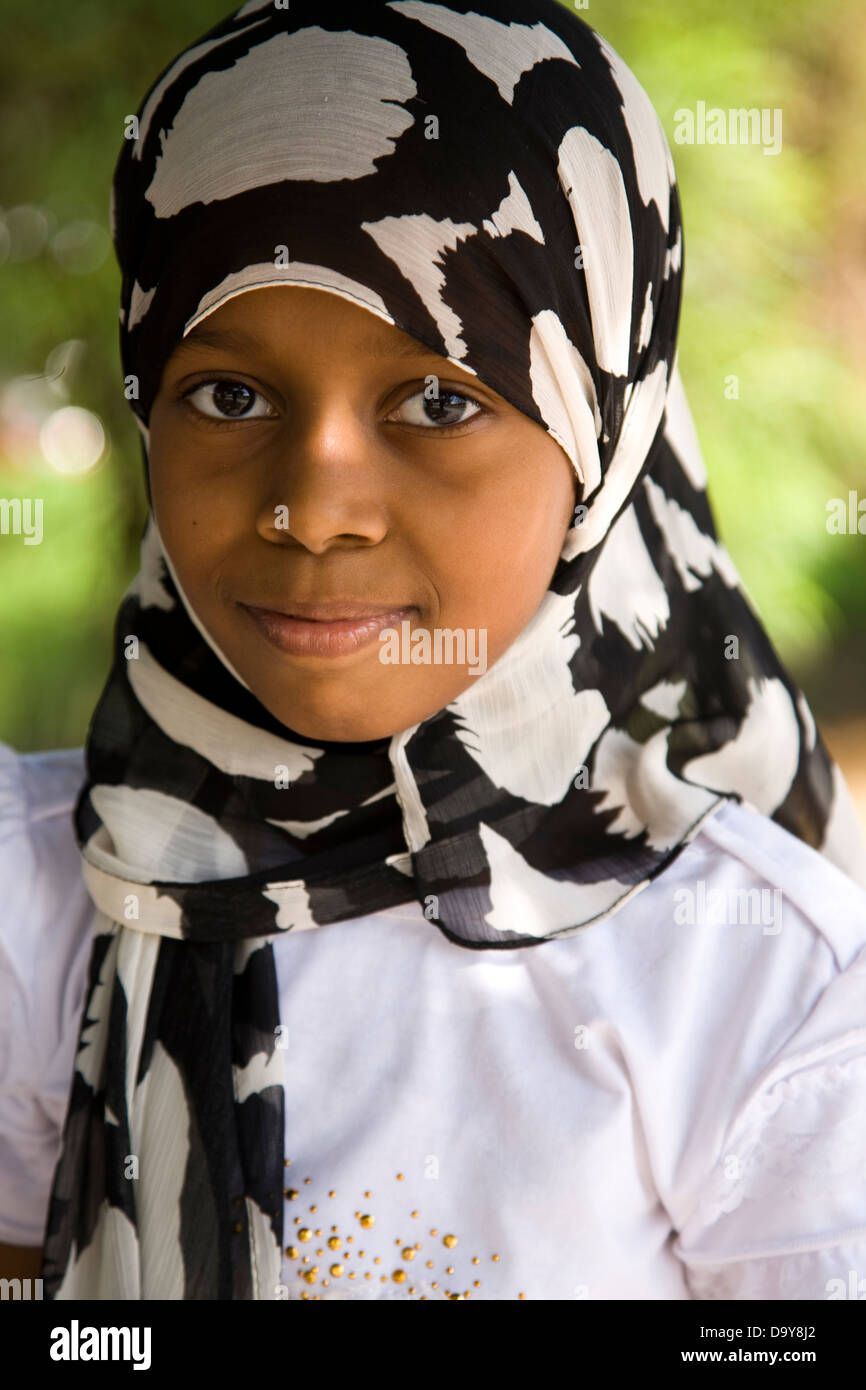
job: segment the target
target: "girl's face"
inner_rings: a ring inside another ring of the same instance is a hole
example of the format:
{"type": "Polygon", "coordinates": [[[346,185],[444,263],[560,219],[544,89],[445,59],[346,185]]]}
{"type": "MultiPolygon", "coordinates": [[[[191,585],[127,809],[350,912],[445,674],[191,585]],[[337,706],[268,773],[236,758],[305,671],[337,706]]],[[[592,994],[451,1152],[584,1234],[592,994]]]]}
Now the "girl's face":
{"type": "Polygon", "coordinates": [[[243,292],[212,313],[175,349],[165,367],[150,419],[149,465],[153,507],[161,536],[187,598],[212,638],[261,703],[288,728],[314,740],[357,741],[388,737],[433,715],[471,684],[486,639],[486,667],[492,665],[535,615],[554,571],[576,502],[576,477],[568,457],[547,432],[474,377],[363,308],[323,290],[280,285],[243,292]],[[294,654],[280,649],[245,605],[292,614],[293,604],[331,601],[404,609],[409,631],[464,630],[465,652],[445,637],[439,650],[431,639],[428,663],[386,663],[380,638],[340,655],[294,654]]]}

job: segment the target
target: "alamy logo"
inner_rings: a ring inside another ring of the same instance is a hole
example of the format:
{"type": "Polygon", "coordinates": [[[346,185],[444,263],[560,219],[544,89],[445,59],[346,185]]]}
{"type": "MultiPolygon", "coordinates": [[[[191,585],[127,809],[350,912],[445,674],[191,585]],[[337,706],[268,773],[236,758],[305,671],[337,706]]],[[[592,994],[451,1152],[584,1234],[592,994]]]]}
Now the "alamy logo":
{"type": "Polygon", "coordinates": [[[151,1362],[151,1327],[80,1327],[77,1319],[73,1319],[69,1328],[60,1326],[51,1329],[50,1358],[56,1361],[132,1361],[134,1370],[150,1369],[151,1362]]]}
{"type": "Polygon", "coordinates": [[[830,498],[826,503],[827,516],[825,525],[828,533],[837,534],[866,535],[866,497],[860,498],[854,489],[848,491],[847,502],[841,498],[830,498]]]}
{"type": "Polygon", "coordinates": [[[432,633],[423,627],[412,632],[410,620],[403,619],[400,632],[395,628],[384,629],[379,633],[380,647],[379,658],[383,664],[469,664],[469,673],[473,675],[482,674],[486,669],[487,629],[434,629],[432,633]]]}
{"type": "Polygon", "coordinates": [[[24,535],[24,545],[40,545],[43,538],[42,520],[43,512],[43,499],[21,498],[0,498],[0,534],[5,535],[11,534],[24,535]]]}
{"type": "Polygon", "coordinates": [[[33,1279],[29,1278],[22,1279],[17,1278],[0,1278],[0,1301],[11,1299],[24,1301],[43,1300],[43,1282],[42,1278],[33,1279]]]}
{"type": "Polygon", "coordinates": [[[850,1268],[847,1272],[847,1282],[839,1277],[828,1279],[825,1284],[825,1290],[828,1301],[849,1300],[866,1301],[866,1278],[859,1277],[858,1271],[850,1268]]]}
{"type": "Polygon", "coordinates": [[[776,935],[781,929],[781,889],[734,889],[708,888],[705,880],[697,880],[696,891],[689,888],[679,888],[674,891],[675,907],[674,918],[675,924],[704,925],[754,924],[763,926],[763,935],[776,935]]]}
{"type": "Polygon", "coordinates": [[[782,147],[782,109],[741,108],[726,110],[715,107],[707,108],[704,100],[698,100],[695,112],[688,108],[678,108],[674,113],[675,126],[674,139],[677,144],[762,144],[764,155],[778,155],[782,147]]]}

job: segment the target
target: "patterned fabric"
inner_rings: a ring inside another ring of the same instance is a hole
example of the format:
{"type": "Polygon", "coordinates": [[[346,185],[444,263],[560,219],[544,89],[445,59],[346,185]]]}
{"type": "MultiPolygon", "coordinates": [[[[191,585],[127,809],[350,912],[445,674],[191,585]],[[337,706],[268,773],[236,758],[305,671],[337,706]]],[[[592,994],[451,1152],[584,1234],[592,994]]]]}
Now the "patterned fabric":
{"type": "Polygon", "coordinates": [[[91,724],[75,827],[98,920],[76,1067],[48,1220],[43,1273],[46,1297],[279,1298],[284,1140],[281,1033],[271,937],[356,917],[415,897],[434,928],[464,948],[520,948],[601,925],[660,873],[728,796],[760,810],[862,881],[864,854],[846,789],[798,689],[779,662],[713,524],[702,460],[675,359],[684,257],[679,203],[670,149],[647,95],[609,44],[556,0],[294,1],[289,8],[250,2],[180,54],[149,90],[115,168],[112,228],[122,273],[121,355],[147,463],[148,420],[165,361],[179,340],[230,297],[260,286],[312,285],[363,306],[486,383],[556,439],[576,469],[579,504],[543,603],[508,650],[444,709],[390,738],[354,744],[314,742],[273,719],[230,665],[187,602],[151,515],[143,534],[140,572],[119,606],[111,671],[91,724]]]}

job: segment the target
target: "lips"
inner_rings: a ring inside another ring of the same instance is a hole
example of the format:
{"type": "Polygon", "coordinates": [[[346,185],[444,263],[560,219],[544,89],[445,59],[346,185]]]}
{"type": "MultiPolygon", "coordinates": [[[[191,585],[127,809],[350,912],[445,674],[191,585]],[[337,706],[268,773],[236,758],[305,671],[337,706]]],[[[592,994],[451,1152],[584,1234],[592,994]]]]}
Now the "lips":
{"type": "Polygon", "coordinates": [[[278,604],[244,604],[243,606],[256,610],[306,621],[333,622],[351,619],[365,619],[402,611],[410,606],[399,602],[370,605],[360,604],[350,599],[338,599],[329,601],[309,602],[282,601],[278,604]]]}
{"type": "Polygon", "coordinates": [[[376,641],[381,631],[393,627],[399,629],[401,622],[409,619],[418,611],[412,605],[387,609],[366,607],[340,601],[339,603],[312,605],[294,605],[306,613],[325,610],[326,616],[314,617],[290,615],[284,612],[241,603],[239,607],[246,612],[272,646],[287,654],[297,656],[336,657],[349,654],[376,641]],[[339,611],[339,616],[328,618],[327,609],[339,611]]]}

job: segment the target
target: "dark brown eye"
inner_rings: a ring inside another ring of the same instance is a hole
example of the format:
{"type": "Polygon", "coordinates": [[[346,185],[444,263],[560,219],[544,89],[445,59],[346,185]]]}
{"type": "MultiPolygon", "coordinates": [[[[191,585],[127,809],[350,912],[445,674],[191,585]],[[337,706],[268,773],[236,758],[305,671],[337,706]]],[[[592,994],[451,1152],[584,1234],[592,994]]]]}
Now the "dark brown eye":
{"type": "Polygon", "coordinates": [[[185,398],[195,410],[213,420],[226,420],[244,418],[265,418],[274,414],[263,396],[245,383],[233,379],[222,378],[198,384],[185,393],[185,398]],[[253,409],[257,400],[263,408],[253,409]],[[200,397],[199,401],[195,400],[196,396],[200,397]]]}
{"type": "Polygon", "coordinates": [[[409,412],[404,417],[403,423],[443,429],[458,426],[484,413],[484,407],[471,395],[443,387],[438,396],[428,397],[422,390],[407,398],[398,409],[409,412]]]}
{"type": "Polygon", "coordinates": [[[243,383],[217,382],[214,387],[212,398],[215,405],[222,413],[233,416],[243,415],[249,411],[255,398],[256,393],[243,383]]]}

